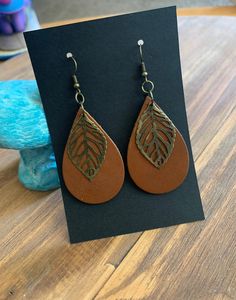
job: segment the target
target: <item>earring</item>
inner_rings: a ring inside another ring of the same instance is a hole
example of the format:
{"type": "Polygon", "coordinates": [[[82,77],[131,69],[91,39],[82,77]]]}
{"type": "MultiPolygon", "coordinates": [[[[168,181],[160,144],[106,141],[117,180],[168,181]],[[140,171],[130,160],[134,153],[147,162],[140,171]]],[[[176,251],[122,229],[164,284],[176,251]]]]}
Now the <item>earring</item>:
{"type": "Polygon", "coordinates": [[[120,152],[112,140],[103,129],[84,108],[85,98],[80,89],[80,85],[76,76],[77,68],[77,63],[71,52],[66,54],[67,58],[72,60],[74,62],[75,70],[72,76],[73,82],[73,86],[76,92],[75,95],[75,99],[80,107],[73,123],[64,152],[62,169],[64,181],[67,188],[74,197],[83,202],[90,204],[97,204],[106,202],[112,199],[120,190],[123,184],[124,178],[124,164],[120,152]]]}
{"type": "Polygon", "coordinates": [[[141,59],[142,76],[144,77],[144,81],[142,85],[142,91],[147,95],[144,102],[132,132],[128,148],[128,167],[130,175],[133,180],[140,188],[149,193],[160,194],[172,191],[181,185],[187,175],[189,166],[189,157],[187,147],[181,134],[170,119],[156,103],[153,97],[154,83],[148,79],[148,73],[143,58],[142,46],[144,45],[144,40],[139,40],[138,43],[141,59]]]}

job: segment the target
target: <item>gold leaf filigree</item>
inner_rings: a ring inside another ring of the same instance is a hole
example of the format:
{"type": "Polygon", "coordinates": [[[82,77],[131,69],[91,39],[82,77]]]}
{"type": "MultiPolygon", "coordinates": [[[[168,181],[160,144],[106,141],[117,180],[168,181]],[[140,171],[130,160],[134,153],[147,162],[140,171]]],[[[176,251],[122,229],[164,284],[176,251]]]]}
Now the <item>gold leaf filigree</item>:
{"type": "Polygon", "coordinates": [[[136,134],[136,143],[139,149],[143,156],[151,162],[155,167],[160,168],[167,161],[171,154],[173,150],[176,136],[176,130],[174,125],[164,112],[154,103],[150,103],[139,119],[138,126],[136,134]]]}
{"type": "Polygon", "coordinates": [[[80,170],[87,179],[92,180],[96,175],[98,173],[105,158],[107,147],[107,142],[106,138],[104,134],[98,126],[90,119],[85,111],[83,111],[78,120],[76,120],[71,132],[68,142],[67,152],[69,157],[71,161],[78,170],[80,170]]]}

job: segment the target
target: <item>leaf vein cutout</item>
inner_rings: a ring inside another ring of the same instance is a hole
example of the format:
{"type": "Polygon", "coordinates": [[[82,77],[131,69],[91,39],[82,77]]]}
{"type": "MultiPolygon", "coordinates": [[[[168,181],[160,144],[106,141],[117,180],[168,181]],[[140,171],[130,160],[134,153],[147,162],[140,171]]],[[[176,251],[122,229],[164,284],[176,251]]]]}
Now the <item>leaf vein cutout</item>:
{"type": "Polygon", "coordinates": [[[101,168],[103,161],[104,161],[107,149],[107,141],[105,136],[101,129],[88,117],[85,111],[81,115],[79,119],[74,124],[68,141],[67,152],[69,158],[73,164],[87,179],[92,180],[97,174],[101,168]]]}
{"type": "Polygon", "coordinates": [[[153,103],[150,103],[146,109],[142,114],[139,120],[136,135],[136,143],[138,148],[142,155],[152,163],[155,167],[159,168],[165,164],[170,156],[173,150],[176,137],[176,129],[173,123],[163,111],[153,103]]]}

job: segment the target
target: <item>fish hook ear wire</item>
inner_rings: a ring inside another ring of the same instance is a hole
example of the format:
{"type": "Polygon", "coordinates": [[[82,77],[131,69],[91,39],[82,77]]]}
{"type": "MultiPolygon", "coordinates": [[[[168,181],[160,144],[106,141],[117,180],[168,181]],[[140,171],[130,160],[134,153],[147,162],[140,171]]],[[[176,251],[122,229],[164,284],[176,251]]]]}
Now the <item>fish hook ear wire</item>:
{"type": "Polygon", "coordinates": [[[80,89],[80,85],[78,81],[77,75],[76,75],[78,67],[77,61],[76,60],[71,52],[68,52],[66,55],[67,58],[72,60],[74,64],[74,74],[72,76],[73,82],[73,86],[76,91],[75,98],[76,102],[83,108],[83,105],[85,101],[85,98],[83,94],[80,89]]]}
{"type": "Polygon", "coordinates": [[[137,43],[139,47],[141,62],[142,75],[144,78],[144,82],[142,84],[142,91],[147,94],[153,99],[153,93],[152,93],[154,89],[154,83],[148,79],[148,73],[146,69],[145,63],[143,57],[143,52],[142,47],[144,44],[144,42],[141,38],[137,43]]]}

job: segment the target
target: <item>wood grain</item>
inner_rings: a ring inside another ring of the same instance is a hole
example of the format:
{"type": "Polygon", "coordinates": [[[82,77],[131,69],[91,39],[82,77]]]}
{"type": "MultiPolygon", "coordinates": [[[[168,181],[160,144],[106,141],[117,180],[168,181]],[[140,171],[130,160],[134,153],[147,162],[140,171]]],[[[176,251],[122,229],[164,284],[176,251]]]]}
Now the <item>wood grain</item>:
{"type": "Polygon", "coordinates": [[[197,7],[179,8],[177,10],[178,16],[187,16],[212,15],[210,16],[217,15],[232,16],[236,16],[236,6],[221,6],[215,7],[217,6],[213,6],[211,7],[197,7]]]}
{"type": "MultiPolygon", "coordinates": [[[[216,16],[214,15],[221,16],[236,16],[236,6],[223,6],[219,7],[198,7],[182,8],[178,8],[177,11],[177,15],[180,16],[198,16],[203,15],[216,16]]],[[[45,28],[52,27],[62,25],[71,24],[77,22],[92,20],[102,18],[105,16],[94,16],[92,17],[87,17],[76,19],[66,20],[56,21],[48,23],[43,24],[44,29],[45,28]]],[[[110,15],[107,15],[104,17],[113,16],[118,14],[114,14],[110,15]]]]}
{"type": "MultiPolygon", "coordinates": [[[[235,201],[236,191],[236,174],[235,170],[236,152],[236,22],[234,17],[179,17],[179,27],[183,75],[188,116],[193,150],[201,193],[207,219],[205,221],[99,240],[73,245],[69,245],[63,208],[60,191],[43,193],[26,190],[18,181],[17,176],[18,153],[9,149],[0,151],[0,266],[0,299],[118,299],[126,300],[161,299],[170,300],[174,299],[189,300],[201,299],[206,300],[236,299],[236,205],[235,201]]],[[[34,78],[27,54],[0,64],[0,80],[34,78]]]]}

